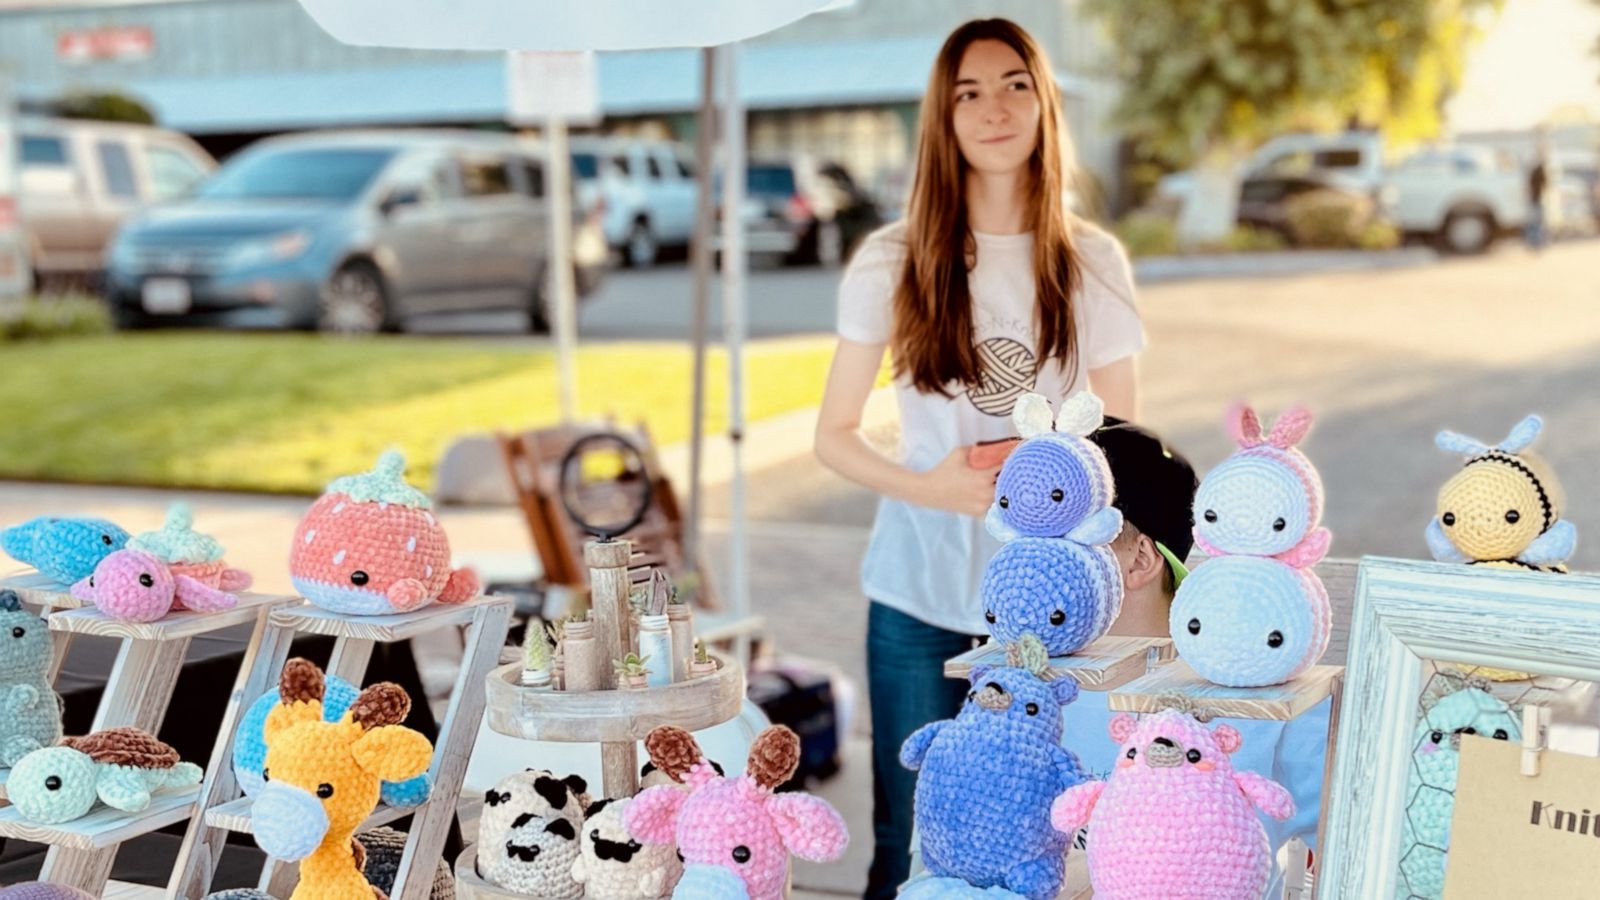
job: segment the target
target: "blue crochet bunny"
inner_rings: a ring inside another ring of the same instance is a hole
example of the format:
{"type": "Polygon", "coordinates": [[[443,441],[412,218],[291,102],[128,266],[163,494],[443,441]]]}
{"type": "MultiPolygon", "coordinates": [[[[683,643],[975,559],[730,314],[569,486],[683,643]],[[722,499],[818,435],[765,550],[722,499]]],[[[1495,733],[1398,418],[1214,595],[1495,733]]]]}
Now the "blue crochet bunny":
{"type": "Polygon", "coordinates": [[[0,590],[0,766],[11,767],[30,752],[55,744],[62,736],[61,705],[47,678],[54,651],[54,645],[45,621],[24,608],[16,591],[0,590]]]}
{"type": "Polygon", "coordinates": [[[1038,636],[1052,656],[1074,653],[1106,633],[1120,611],[1122,592],[1121,572],[1108,545],[1122,530],[1122,513],[1111,506],[1115,486],[1103,450],[1087,438],[1103,421],[1103,404],[1093,393],[1080,392],[1063,403],[1059,422],[1053,421],[1047,400],[1031,393],[1018,400],[1012,417],[1023,440],[1007,458],[997,478],[995,501],[985,519],[989,533],[1005,543],[987,565],[980,590],[991,637],[1007,644],[1030,632],[1038,636]]]}
{"type": "Polygon", "coordinates": [[[1076,756],[1061,746],[1063,708],[1078,696],[1078,684],[1068,676],[1051,679],[1043,645],[1031,635],[1011,653],[1010,666],[975,666],[970,676],[972,689],[958,717],[926,725],[907,738],[899,754],[903,765],[919,772],[915,796],[915,819],[920,835],[923,862],[932,875],[959,878],[977,887],[1001,887],[1033,900],[1055,898],[1063,880],[1067,836],[1052,828],[1049,813],[1054,798],[1087,778],[1076,756]]]}
{"type": "Polygon", "coordinates": [[[123,548],[130,536],[125,530],[105,520],[90,518],[68,518],[40,517],[0,531],[0,549],[17,561],[33,566],[45,575],[63,585],[70,585],[92,575],[99,562],[112,553],[123,548]]]}

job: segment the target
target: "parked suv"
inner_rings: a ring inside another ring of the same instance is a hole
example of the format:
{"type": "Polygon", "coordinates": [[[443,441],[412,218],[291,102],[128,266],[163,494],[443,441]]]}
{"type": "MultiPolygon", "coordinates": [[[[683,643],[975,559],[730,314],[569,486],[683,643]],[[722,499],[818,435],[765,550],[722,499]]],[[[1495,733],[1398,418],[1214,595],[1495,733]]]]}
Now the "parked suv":
{"type": "MultiPolygon", "coordinates": [[[[748,164],[746,195],[743,217],[747,231],[746,244],[749,254],[776,258],[789,265],[810,264],[836,265],[846,260],[860,241],[885,221],[877,205],[841,165],[800,154],[784,158],[754,160],[748,164]]],[[[713,246],[719,246],[720,233],[713,238],[713,246]]]]}
{"type": "Polygon", "coordinates": [[[98,274],[103,268],[106,248],[121,221],[143,206],[183,196],[216,167],[214,159],[186,135],[165,129],[133,124],[23,116],[19,122],[20,210],[35,281],[50,277],[98,274]]]}
{"type": "Polygon", "coordinates": [[[569,141],[582,209],[600,221],[605,240],[626,265],[640,267],[653,265],[664,248],[686,248],[693,233],[697,185],[688,148],[672,142],[617,138],[575,137],[569,141]]]}
{"type": "MultiPolygon", "coordinates": [[[[541,147],[507,135],[443,131],[363,131],[304,134],[264,140],[233,157],[187,200],[152,209],[128,221],[113,243],[107,275],[107,298],[120,323],[132,326],[188,321],[363,333],[398,329],[410,315],[485,309],[525,309],[531,327],[542,331],[548,323],[546,191],[541,147]]],[[[604,242],[575,208],[573,242],[580,295],[593,291],[605,262],[604,242]]]]}

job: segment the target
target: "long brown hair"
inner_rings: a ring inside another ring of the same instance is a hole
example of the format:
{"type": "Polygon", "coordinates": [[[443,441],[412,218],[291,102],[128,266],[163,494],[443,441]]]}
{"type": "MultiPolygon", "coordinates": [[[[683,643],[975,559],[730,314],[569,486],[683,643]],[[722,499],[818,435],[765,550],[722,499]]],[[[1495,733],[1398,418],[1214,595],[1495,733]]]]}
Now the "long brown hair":
{"type": "Polygon", "coordinates": [[[1035,323],[1039,366],[1052,359],[1065,366],[1074,361],[1077,349],[1073,296],[1081,280],[1079,259],[1073,245],[1071,219],[1065,207],[1067,133],[1053,71],[1043,51],[1026,31],[1007,19],[993,18],[969,21],[949,35],[937,57],[922,104],[916,168],[906,222],[907,253],[900,281],[894,292],[891,347],[896,375],[908,376],[914,387],[925,393],[948,393],[946,385],[953,381],[970,388],[981,383],[984,366],[975,343],[973,307],[967,277],[977,249],[969,226],[964,183],[969,167],[958,146],[952,123],[954,86],[965,50],[976,41],[997,39],[1021,56],[1041,104],[1039,130],[1028,166],[1030,177],[1025,223],[1033,233],[1033,259],[1036,284],[1035,323]]]}

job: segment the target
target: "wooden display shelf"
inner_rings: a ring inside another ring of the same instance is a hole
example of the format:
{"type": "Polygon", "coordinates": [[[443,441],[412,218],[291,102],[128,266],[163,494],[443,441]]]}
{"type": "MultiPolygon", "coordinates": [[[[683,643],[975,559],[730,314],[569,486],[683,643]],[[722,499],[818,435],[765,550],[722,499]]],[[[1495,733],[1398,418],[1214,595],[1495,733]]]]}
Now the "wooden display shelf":
{"type": "MultiPolygon", "coordinates": [[[[204,815],[206,826],[234,832],[253,834],[252,811],[253,798],[243,797],[207,810],[204,815]]],[[[380,802],[376,809],[356,830],[361,831],[389,824],[416,812],[422,806],[399,808],[380,802]]]]}
{"type": "MultiPolygon", "coordinates": [[[[1153,659],[1162,660],[1171,658],[1172,642],[1166,638],[1105,636],[1077,654],[1050,658],[1050,670],[1057,675],[1071,676],[1086,691],[1110,691],[1145,675],[1153,659]]],[[[976,665],[1006,665],[1005,649],[992,641],[946,661],[944,671],[945,677],[967,679],[976,665]]]]}
{"type": "Polygon", "coordinates": [[[737,718],[744,695],[743,671],[728,658],[714,655],[720,665],[717,672],[694,679],[652,688],[591,691],[582,693],[524,688],[518,682],[522,667],[516,663],[497,668],[486,677],[488,726],[497,733],[528,740],[576,743],[609,743],[642,741],[656,726],[673,725],[695,732],[737,718]]]}
{"type": "Polygon", "coordinates": [[[1310,710],[1323,700],[1334,695],[1344,667],[1323,665],[1315,666],[1285,684],[1264,687],[1238,688],[1216,685],[1197,675],[1181,658],[1110,692],[1108,707],[1114,711],[1143,713],[1160,710],[1163,696],[1178,693],[1197,700],[1219,717],[1261,720],[1288,721],[1310,710]]]}
{"type": "Polygon", "coordinates": [[[114,848],[122,842],[188,819],[194,812],[200,789],[198,785],[181,790],[156,792],[148,808],[135,814],[103,806],[76,820],[58,825],[42,825],[24,820],[15,807],[0,808],[0,837],[39,843],[72,850],[93,851],[114,848]]]}
{"type": "Polygon", "coordinates": [[[33,569],[25,569],[0,577],[0,589],[13,589],[25,603],[57,609],[74,609],[89,605],[71,594],[69,586],[63,585],[33,569]]]}
{"type": "Polygon", "coordinates": [[[500,602],[488,597],[481,597],[465,603],[453,604],[434,603],[415,611],[381,616],[348,616],[305,602],[291,607],[274,610],[271,616],[271,625],[303,633],[371,641],[377,643],[391,643],[412,638],[449,626],[463,626],[472,624],[482,604],[500,602]]]}
{"type": "Polygon", "coordinates": [[[170,641],[189,638],[223,629],[256,621],[263,610],[297,602],[298,597],[244,592],[238,595],[240,601],[233,609],[201,613],[193,610],[176,610],[153,622],[135,622],[114,618],[92,605],[52,613],[47,620],[52,631],[146,641],[170,641]]]}

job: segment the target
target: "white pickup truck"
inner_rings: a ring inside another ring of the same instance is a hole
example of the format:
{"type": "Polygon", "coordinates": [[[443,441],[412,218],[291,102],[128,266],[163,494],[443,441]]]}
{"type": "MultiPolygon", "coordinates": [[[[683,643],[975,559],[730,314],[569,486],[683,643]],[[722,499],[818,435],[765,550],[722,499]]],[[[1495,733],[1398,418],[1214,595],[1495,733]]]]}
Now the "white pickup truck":
{"type": "MultiPolygon", "coordinates": [[[[1460,145],[1436,145],[1417,151],[1394,167],[1385,164],[1381,137],[1374,131],[1351,131],[1332,134],[1289,134],[1272,139],[1253,153],[1240,169],[1241,180],[1260,175],[1304,175],[1313,173],[1340,187],[1373,196],[1386,218],[1407,235],[1430,237],[1451,253],[1481,253],[1501,233],[1522,228],[1528,217],[1526,173],[1489,148],[1460,145]]],[[[1182,201],[1194,191],[1194,174],[1180,171],[1164,178],[1157,188],[1158,197],[1182,201]]]]}

